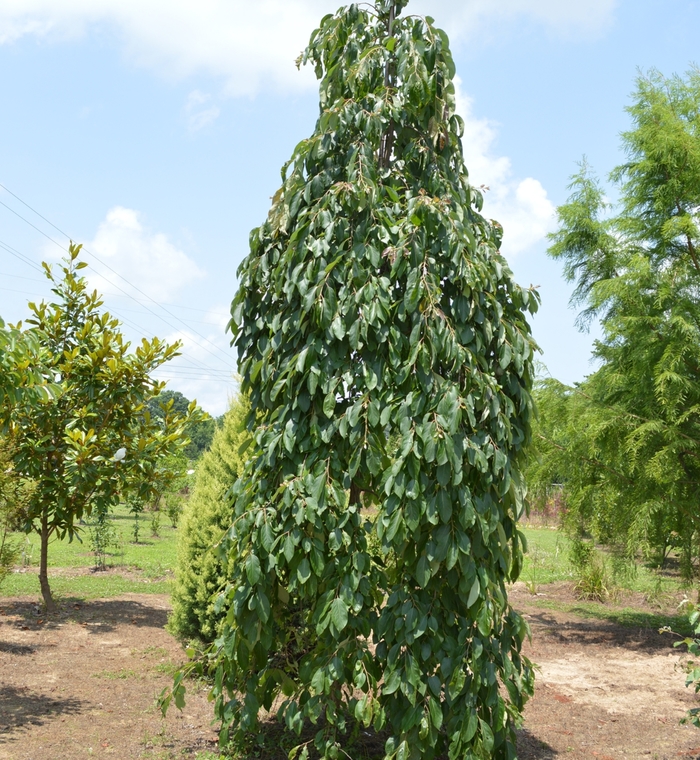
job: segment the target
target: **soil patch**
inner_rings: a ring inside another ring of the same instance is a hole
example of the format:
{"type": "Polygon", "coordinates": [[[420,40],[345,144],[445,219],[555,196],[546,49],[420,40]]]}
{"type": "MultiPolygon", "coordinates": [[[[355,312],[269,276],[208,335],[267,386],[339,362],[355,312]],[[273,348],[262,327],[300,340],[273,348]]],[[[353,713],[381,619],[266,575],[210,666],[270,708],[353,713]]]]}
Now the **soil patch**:
{"type": "Polygon", "coordinates": [[[545,595],[536,597],[529,594],[521,583],[510,594],[511,602],[528,619],[532,632],[532,642],[525,647],[525,652],[538,666],[535,697],[526,706],[524,729],[520,732],[519,760],[547,760],[551,758],[597,758],[601,760],[629,758],[700,758],[700,731],[692,726],[682,726],[679,722],[689,708],[700,705],[692,690],[684,688],[686,654],[673,646],[674,638],[668,634],[660,634],[653,624],[657,610],[636,599],[634,624],[623,625],[583,614],[552,609],[551,604],[577,604],[569,584],[552,584],[545,595]]]}
{"type": "Polygon", "coordinates": [[[172,682],[171,670],[185,659],[180,646],[164,629],[169,609],[168,596],[130,594],[111,599],[86,602],[63,600],[61,613],[46,619],[35,602],[25,599],[0,599],[0,760],[74,760],[85,757],[140,758],[172,758],[195,757],[198,751],[215,749],[216,731],[210,726],[211,710],[204,693],[190,693],[184,713],[172,709],[164,721],[154,703],[158,693],[172,682]]]}
{"type": "MultiPolygon", "coordinates": [[[[27,599],[0,599],[0,760],[74,760],[81,757],[146,758],[165,760],[196,757],[199,752],[216,750],[216,729],[210,724],[212,712],[205,693],[190,685],[185,712],[172,709],[164,720],[155,706],[155,698],[170,682],[172,669],[185,660],[181,647],[164,629],[170,606],[168,596],[129,594],[105,600],[88,601],[63,600],[60,614],[45,619],[35,601],[27,599]]],[[[641,610],[631,626],[576,610],[569,584],[551,584],[543,596],[531,596],[520,583],[510,593],[514,605],[528,618],[534,638],[525,651],[539,666],[535,696],[526,708],[524,728],[518,733],[520,760],[655,758],[659,760],[700,758],[700,730],[678,724],[687,709],[700,704],[691,690],[684,689],[684,664],[688,657],[673,647],[673,637],[659,634],[652,622],[655,609],[641,610]]]]}

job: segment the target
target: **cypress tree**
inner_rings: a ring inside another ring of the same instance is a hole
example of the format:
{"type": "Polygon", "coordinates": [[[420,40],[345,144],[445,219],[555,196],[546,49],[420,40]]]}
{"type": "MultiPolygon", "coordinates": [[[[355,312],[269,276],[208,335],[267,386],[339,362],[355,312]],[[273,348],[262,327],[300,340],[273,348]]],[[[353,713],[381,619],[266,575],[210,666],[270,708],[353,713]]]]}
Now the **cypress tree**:
{"type": "Polygon", "coordinates": [[[215,611],[215,596],[226,583],[229,572],[226,562],[222,562],[213,549],[231,524],[231,506],[226,496],[232,482],[242,473],[244,458],[239,450],[251,438],[244,424],[248,409],[247,399],[238,396],[224,417],[222,425],[215,430],[211,444],[197,463],[193,493],[187,502],[179,523],[178,538],[178,561],[173,595],[173,610],[167,625],[172,633],[182,639],[198,639],[203,642],[211,642],[215,638],[222,615],[215,611]]]}

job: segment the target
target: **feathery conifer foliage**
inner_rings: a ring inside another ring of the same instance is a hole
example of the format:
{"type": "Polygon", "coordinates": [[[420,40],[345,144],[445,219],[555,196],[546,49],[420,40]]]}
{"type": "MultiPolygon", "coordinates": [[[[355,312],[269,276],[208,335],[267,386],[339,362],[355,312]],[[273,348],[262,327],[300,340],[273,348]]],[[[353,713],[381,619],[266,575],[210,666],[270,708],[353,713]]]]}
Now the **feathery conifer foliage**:
{"type": "Polygon", "coordinates": [[[173,609],[169,622],[169,629],[181,639],[197,639],[209,643],[215,638],[223,614],[215,611],[215,596],[225,585],[230,576],[227,560],[222,561],[214,549],[230,526],[232,518],[231,504],[226,497],[231,485],[243,472],[244,455],[239,451],[251,437],[245,426],[249,405],[244,396],[238,396],[224,416],[222,426],[216,428],[211,444],[198,461],[193,493],[187,502],[179,522],[178,561],[173,597],[173,609]]]}
{"type": "Polygon", "coordinates": [[[564,261],[567,279],[576,283],[575,299],[585,306],[584,317],[601,316],[604,335],[593,351],[601,366],[576,389],[549,386],[542,403],[541,474],[557,472],[564,478],[566,500],[575,526],[593,531],[599,539],[624,547],[631,555],[642,545],[662,561],[671,545],[680,546],[688,574],[698,556],[700,469],[700,217],[700,71],[694,69],[685,77],[664,78],[658,71],[639,78],[630,113],[633,128],[622,135],[628,160],[610,174],[621,199],[614,209],[606,205],[600,185],[585,165],[573,181],[571,198],[559,211],[559,229],[552,237],[551,255],[564,261]]]}
{"type": "Polygon", "coordinates": [[[232,306],[232,330],[257,429],[254,454],[233,491],[234,521],[221,547],[234,572],[221,603],[229,612],[211,656],[216,714],[222,722],[222,742],[255,734],[259,712],[282,698],[278,714],[291,732],[316,723],[315,747],[325,757],[338,757],[351,725],[387,729],[386,758],[427,760],[449,750],[450,757],[514,757],[513,725],[532,687],[532,668],[520,652],[527,625],[507,604],[506,582],[518,577],[523,553],[516,523],[524,504],[518,458],[530,435],[533,344],[525,314],[538,306],[535,292],[517,287],[499,250],[502,229],[481,215],[482,197],[469,183],[460,142],[464,122],[455,114],[454,67],[446,35],[429,19],[399,14],[406,3],[382,0],[374,6],[354,4],[324,18],[300,61],[313,64],[320,82],[320,116],[313,135],[296,146],[265,224],[251,233],[251,252],[239,269],[241,286],[232,306]],[[367,536],[375,529],[383,553],[370,555],[367,536]],[[393,553],[388,567],[381,554],[393,553]]]}

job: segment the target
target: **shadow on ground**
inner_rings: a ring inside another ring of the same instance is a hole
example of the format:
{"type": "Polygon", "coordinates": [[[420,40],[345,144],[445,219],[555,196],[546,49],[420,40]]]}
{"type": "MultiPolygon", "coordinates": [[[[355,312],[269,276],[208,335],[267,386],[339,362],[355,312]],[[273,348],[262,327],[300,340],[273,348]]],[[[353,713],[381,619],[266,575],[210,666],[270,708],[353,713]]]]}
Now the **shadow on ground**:
{"type": "MultiPolygon", "coordinates": [[[[5,601],[0,612],[4,617],[10,618],[9,624],[24,629],[43,630],[52,629],[68,620],[87,625],[88,632],[103,633],[112,631],[119,625],[133,625],[138,627],[163,628],[167,623],[168,609],[155,607],[135,600],[113,599],[86,601],[79,598],[64,598],[60,600],[58,612],[48,616],[36,603],[24,601],[5,601]]],[[[11,649],[4,650],[14,654],[13,644],[0,644],[0,652],[5,645],[11,649]]]]}
{"type": "Polygon", "coordinates": [[[528,611],[527,620],[532,630],[534,641],[552,639],[562,643],[613,646],[620,646],[632,651],[654,652],[673,649],[673,643],[679,639],[670,634],[659,634],[659,627],[669,625],[680,634],[686,634],[687,621],[654,614],[641,613],[624,610],[607,612],[604,619],[590,617],[590,610],[575,608],[567,609],[565,614],[586,615],[585,619],[561,620],[562,616],[555,613],[528,611]]]}
{"type": "Polygon", "coordinates": [[[519,760],[550,760],[559,757],[559,753],[548,744],[538,738],[526,729],[520,729],[517,733],[517,748],[519,760]]]}
{"type": "Polygon", "coordinates": [[[0,686],[0,744],[13,740],[13,733],[31,725],[36,726],[41,726],[58,716],[79,713],[87,704],[81,700],[69,698],[52,698],[25,688],[17,688],[10,686],[0,686]]]}
{"type": "Polygon", "coordinates": [[[23,656],[24,655],[30,655],[36,653],[36,647],[12,642],[0,641],[0,653],[23,656]]]}

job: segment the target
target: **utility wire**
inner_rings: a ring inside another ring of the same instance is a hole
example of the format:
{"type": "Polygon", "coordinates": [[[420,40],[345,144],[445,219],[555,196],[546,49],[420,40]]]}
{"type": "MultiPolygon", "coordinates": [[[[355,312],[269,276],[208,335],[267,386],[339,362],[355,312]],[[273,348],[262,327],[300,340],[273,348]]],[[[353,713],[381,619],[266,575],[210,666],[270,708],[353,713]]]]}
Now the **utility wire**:
{"type": "MultiPolygon", "coordinates": [[[[222,354],[230,361],[229,355],[211,341],[178,317],[107,264],[92,252],[85,248],[83,249],[106,268],[119,277],[131,287],[186,327],[192,330],[195,334],[222,354]]],[[[11,195],[36,215],[68,239],[72,238],[0,182],[0,187],[11,195]]],[[[60,248],[65,251],[65,247],[2,201],[0,204],[9,210],[15,215],[60,248]]],[[[143,304],[140,304],[151,313],[162,320],[173,329],[178,329],[166,320],[143,304]]],[[[138,303],[136,299],[113,282],[106,280],[123,293],[138,303]]],[[[206,348],[201,347],[211,354],[206,348]]]]}
{"type": "MultiPolygon", "coordinates": [[[[183,372],[189,374],[200,371],[204,375],[197,375],[201,379],[216,379],[220,382],[225,382],[233,378],[232,372],[228,369],[219,369],[210,367],[200,362],[199,366],[191,364],[187,364],[171,366],[164,368],[168,372],[183,372]]],[[[150,333],[141,326],[132,322],[115,310],[111,310],[110,313],[119,318],[122,323],[142,334],[146,333],[149,337],[153,337],[150,333]]],[[[7,288],[0,286],[0,291],[19,293],[37,298],[41,298],[40,294],[33,293],[13,288],[7,288]]],[[[198,360],[185,354],[181,354],[182,358],[194,362],[198,362],[198,360]]]]}
{"type": "MultiPolygon", "coordinates": [[[[43,270],[26,256],[2,241],[0,241],[0,248],[3,248],[23,262],[43,273],[43,270]]],[[[142,334],[146,334],[153,338],[152,332],[137,324],[127,319],[116,310],[110,309],[111,313],[120,318],[123,323],[131,327],[142,334]]],[[[10,288],[0,287],[0,290],[19,293],[40,299],[42,295],[14,288],[10,288]]],[[[197,363],[205,371],[217,371],[197,359],[193,357],[187,357],[192,361],[197,363]]],[[[154,315],[168,324],[161,316],[154,313],[146,306],[142,305],[154,315]]],[[[168,325],[173,329],[177,329],[174,325],[168,325]]],[[[206,351],[211,354],[205,347],[201,347],[206,351]]],[[[214,358],[218,359],[217,355],[212,354],[214,358]]],[[[219,370],[224,371],[230,373],[230,370],[219,370]]],[[[32,280],[38,282],[43,282],[39,280],[32,280]]]]}
{"type": "Polygon", "coordinates": [[[39,272],[43,272],[40,266],[24,255],[12,247],[0,240],[0,248],[4,249],[9,253],[39,272]]]}
{"type": "MultiPolygon", "coordinates": [[[[45,283],[45,280],[4,272],[0,272],[0,277],[9,277],[17,279],[21,279],[37,283],[45,283]]],[[[189,322],[219,327],[221,323],[202,320],[191,319],[189,322]]],[[[127,312],[144,315],[146,312],[121,306],[119,307],[121,312],[127,312]]],[[[103,295],[107,296],[120,297],[119,294],[112,293],[104,290],[103,295]]],[[[210,313],[206,310],[197,309],[197,311],[201,311],[205,313],[210,313]]],[[[0,247],[3,247],[3,243],[0,240],[0,247]]],[[[136,301],[141,305],[140,302],[136,301]]]]}

